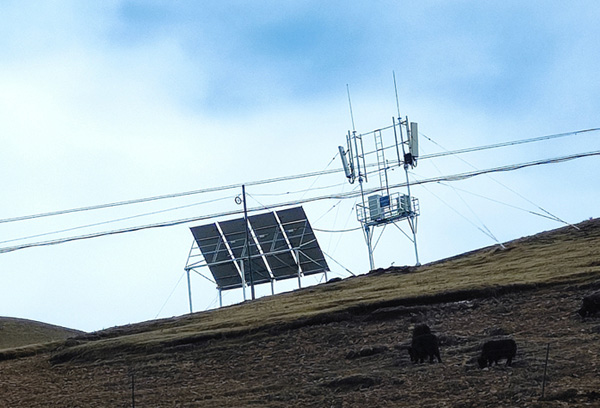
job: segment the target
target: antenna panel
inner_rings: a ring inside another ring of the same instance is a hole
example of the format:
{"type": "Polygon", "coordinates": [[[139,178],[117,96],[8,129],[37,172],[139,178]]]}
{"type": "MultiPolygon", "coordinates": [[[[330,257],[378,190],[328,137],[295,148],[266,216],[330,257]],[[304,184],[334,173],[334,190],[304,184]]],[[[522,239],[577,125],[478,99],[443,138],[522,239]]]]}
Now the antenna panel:
{"type": "Polygon", "coordinates": [[[342,162],[342,165],[345,172],[345,174],[348,179],[352,179],[353,175],[347,160],[345,152],[343,146],[338,146],[339,151],[342,162]]]}
{"type": "Polygon", "coordinates": [[[410,125],[411,130],[410,133],[409,147],[409,151],[413,158],[417,158],[419,156],[418,151],[418,123],[415,122],[411,122],[410,125]]]}

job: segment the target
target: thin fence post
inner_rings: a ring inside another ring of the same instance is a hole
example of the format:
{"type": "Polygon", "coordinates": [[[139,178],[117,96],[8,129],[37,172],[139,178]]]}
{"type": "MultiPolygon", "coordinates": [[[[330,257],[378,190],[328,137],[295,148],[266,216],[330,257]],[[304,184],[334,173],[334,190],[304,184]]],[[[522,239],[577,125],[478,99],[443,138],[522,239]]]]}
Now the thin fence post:
{"type": "Polygon", "coordinates": [[[549,354],[549,350],[550,344],[549,342],[547,345],[546,351],[546,355],[545,362],[543,379],[542,390],[542,399],[544,398],[545,394],[545,389],[547,370],[549,354]]]}

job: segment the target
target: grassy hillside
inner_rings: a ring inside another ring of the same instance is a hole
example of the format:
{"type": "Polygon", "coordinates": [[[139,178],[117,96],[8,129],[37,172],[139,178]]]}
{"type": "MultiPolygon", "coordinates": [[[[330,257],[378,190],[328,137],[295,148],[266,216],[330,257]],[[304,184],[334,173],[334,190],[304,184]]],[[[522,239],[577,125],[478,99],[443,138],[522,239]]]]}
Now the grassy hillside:
{"type": "Polygon", "coordinates": [[[241,335],[263,329],[299,326],[311,320],[320,321],[335,320],[348,313],[358,313],[384,307],[433,303],[455,300],[465,300],[518,290],[568,282],[582,284],[596,282],[600,275],[600,220],[589,220],[574,227],[566,227],[506,243],[504,250],[497,245],[417,268],[393,268],[373,271],[369,274],[347,279],[341,282],[326,284],[246,302],[213,311],[111,329],[82,337],[56,359],[87,356],[95,358],[121,350],[148,352],[165,346],[197,342],[212,338],[241,335]]]}
{"type": "Polygon", "coordinates": [[[0,317],[0,350],[51,342],[59,340],[63,340],[73,336],[82,334],[82,332],[58,326],[52,325],[30,320],[7,317],[0,317]]]}
{"type": "Polygon", "coordinates": [[[131,383],[135,381],[136,406],[265,407],[388,407],[393,406],[452,407],[524,407],[599,406],[600,394],[597,389],[600,372],[600,316],[582,319],[576,313],[583,296],[600,289],[600,220],[588,220],[576,226],[554,230],[506,243],[505,248],[490,247],[417,268],[390,268],[343,280],[201,313],[125,326],[73,337],[68,340],[18,352],[0,351],[0,373],[0,406],[132,406],[131,383]],[[413,325],[426,322],[439,337],[444,364],[412,365],[403,347],[408,343],[413,325]],[[484,340],[499,336],[514,337],[519,347],[513,367],[494,367],[481,371],[474,362],[484,340]],[[546,368],[548,372],[544,399],[541,393],[546,368]],[[550,350],[547,368],[545,364],[546,351],[550,350]]]}

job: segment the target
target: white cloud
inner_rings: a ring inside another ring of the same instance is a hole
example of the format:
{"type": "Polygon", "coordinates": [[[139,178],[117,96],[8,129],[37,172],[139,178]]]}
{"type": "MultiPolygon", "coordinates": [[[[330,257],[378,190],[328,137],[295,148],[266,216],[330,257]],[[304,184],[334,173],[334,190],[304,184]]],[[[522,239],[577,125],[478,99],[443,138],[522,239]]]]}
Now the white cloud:
{"type": "MultiPolygon", "coordinates": [[[[481,3],[465,2],[457,9],[439,1],[401,9],[393,2],[362,5],[284,3],[209,2],[200,7],[194,2],[154,2],[152,10],[143,10],[147,3],[105,2],[8,3],[1,6],[0,51],[8,57],[0,63],[0,159],[4,166],[0,179],[9,196],[0,205],[2,218],[218,186],[339,167],[339,158],[330,163],[351,125],[345,86],[349,84],[358,132],[390,125],[396,110],[392,70],[397,74],[401,112],[420,124],[420,131],[448,149],[453,149],[597,126],[596,28],[589,5],[570,8],[562,27],[563,9],[550,8],[538,16],[531,7],[512,3],[491,9],[481,3]],[[530,30],[532,38],[522,48],[517,40],[530,30]],[[537,43],[544,47],[528,54],[537,43]]],[[[2,313],[90,330],[154,317],[181,276],[191,237],[186,225],[174,228],[121,235],[0,255],[0,270],[9,272],[0,292],[2,313]]],[[[494,243],[476,228],[485,224],[501,241],[558,225],[461,192],[471,211],[449,187],[431,185],[413,190],[422,203],[418,238],[423,262],[494,243]],[[470,221],[447,208],[436,196],[449,202],[470,221]]],[[[501,175],[497,178],[572,222],[594,215],[594,158],[585,161],[501,175]],[[583,197],[574,205],[572,197],[583,197]]],[[[223,197],[222,201],[94,227],[102,230],[235,210],[232,191],[20,223],[0,224],[0,234],[5,240],[183,206],[223,197]]],[[[465,157],[479,168],[594,148],[594,137],[465,157]]],[[[355,273],[365,272],[369,263],[360,230],[349,234],[318,235],[324,250],[355,273]]],[[[294,200],[293,191],[346,183],[342,174],[248,189],[252,206],[294,200]]],[[[313,226],[326,229],[344,229],[358,226],[352,208],[353,200],[305,205],[313,226]]],[[[399,231],[388,227],[375,254],[377,266],[413,263],[413,247],[399,231]]],[[[483,178],[456,186],[531,210],[532,205],[483,178]]],[[[181,282],[161,316],[187,312],[185,282],[181,282]]],[[[196,310],[206,307],[217,293],[200,279],[193,282],[196,310]]],[[[466,164],[450,159],[436,162],[445,174],[471,170],[466,164]]],[[[425,160],[415,170],[422,178],[440,174],[425,160]]],[[[89,232],[83,229],[38,239],[89,232]]],[[[423,150],[439,148],[422,139],[423,150]]],[[[401,181],[404,175],[399,171],[391,175],[401,181]]],[[[343,192],[357,187],[344,184],[343,192]]],[[[331,262],[336,273],[344,271],[331,262]]]]}

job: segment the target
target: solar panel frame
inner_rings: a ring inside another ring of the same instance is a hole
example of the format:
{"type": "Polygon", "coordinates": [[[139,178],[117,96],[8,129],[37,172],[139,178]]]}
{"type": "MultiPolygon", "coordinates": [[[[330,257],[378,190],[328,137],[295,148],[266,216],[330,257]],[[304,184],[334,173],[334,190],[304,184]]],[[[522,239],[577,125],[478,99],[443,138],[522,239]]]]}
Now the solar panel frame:
{"type": "Polygon", "coordinates": [[[329,270],[329,268],[315,236],[311,226],[302,207],[301,206],[280,210],[276,212],[292,248],[298,250],[299,263],[303,274],[308,275],[322,273],[329,270]]]}
{"type": "Polygon", "coordinates": [[[254,231],[260,245],[265,254],[265,258],[275,279],[287,279],[298,275],[298,265],[292,255],[289,245],[273,212],[255,215],[248,217],[251,226],[254,231]]]}
{"type": "MultiPolygon", "coordinates": [[[[259,214],[248,217],[249,226],[254,233],[249,235],[250,240],[249,244],[252,257],[252,281],[257,284],[287,279],[302,275],[309,275],[327,272],[329,268],[305,213],[300,206],[273,212],[259,214]]],[[[244,217],[190,228],[198,247],[220,290],[240,288],[250,283],[250,268],[243,268],[247,261],[246,246],[246,227],[244,217]]]]}
{"type": "Polygon", "coordinates": [[[230,248],[235,260],[240,261],[244,263],[244,276],[247,283],[253,281],[256,284],[271,282],[271,276],[262,256],[260,254],[257,246],[252,236],[250,235],[249,243],[251,258],[250,260],[252,268],[252,281],[250,276],[250,269],[247,265],[246,241],[246,231],[245,220],[242,218],[219,222],[219,225],[230,248]]]}
{"type": "Polygon", "coordinates": [[[218,288],[223,289],[232,289],[242,287],[242,279],[236,266],[215,223],[190,228],[197,244],[217,284],[218,288]]]}

